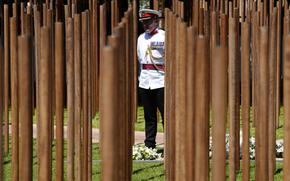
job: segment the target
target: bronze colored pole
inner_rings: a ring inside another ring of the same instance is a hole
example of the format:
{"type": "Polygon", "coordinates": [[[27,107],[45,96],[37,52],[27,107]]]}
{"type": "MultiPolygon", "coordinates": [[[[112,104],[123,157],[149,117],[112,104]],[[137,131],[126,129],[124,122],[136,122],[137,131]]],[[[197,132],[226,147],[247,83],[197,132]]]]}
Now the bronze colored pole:
{"type": "MultiPolygon", "coordinates": [[[[138,99],[137,91],[138,87],[137,82],[138,84],[138,66],[137,61],[138,63],[137,54],[137,46],[136,46],[138,31],[138,23],[137,8],[137,4],[136,0],[133,0],[133,7],[132,12],[133,10],[132,17],[133,15],[132,21],[133,31],[132,29],[133,36],[133,40],[132,38],[133,44],[133,48],[132,46],[133,51],[132,53],[133,55],[132,60],[134,64],[133,75],[132,85],[133,87],[133,103],[132,108],[133,106],[132,115],[133,113],[132,117],[134,120],[138,120],[137,119],[138,99]]],[[[132,140],[133,145],[134,144],[134,140],[132,140]]],[[[134,126],[134,123],[132,123],[132,126],[134,126]]],[[[132,129],[134,135],[134,128],[133,130],[132,129]]],[[[165,115],[165,110],[164,113],[165,115]]],[[[164,119],[163,121],[165,122],[164,119]]]]}
{"type": "Polygon", "coordinates": [[[288,181],[290,178],[290,130],[290,96],[290,47],[290,36],[288,35],[287,34],[285,41],[284,61],[284,79],[283,83],[284,83],[283,87],[284,93],[284,115],[285,119],[284,128],[284,151],[283,168],[284,172],[283,175],[283,179],[284,181],[288,181]]]}
{"type": "Polygon", "coordinates": [[[234,97],[235,101],[235,122],[236,120],[235,129],[235,135],[236,139],[235,146],[236,147],[235,152],[235,163],[236,167],[235,168],[237,172],[240,168],[240,105],[241,99],[240,97],[241,93],[240,88],[241,90],[241,64],[240,57],[239,34],[240,36],[239,29],[239,12],[237,8],[234,8],[234,18],[235,18],[237,22],[237,28],[235,32],[235,44],[236,42],[235,48],[236,46],[234,57],[235,55],[235,71],[236,69],[235,88],[236,96],[234,97]]]}
{"type": "Polygon", "coordinates": [[[81,115],[81,107],[82,109],[81,100],[81,85],[82,87],[81,80],[81,64],[82,60],[81,49],[81,18],[80,14],[75,14],[74,17],[74,72],[75,70],[74,76],[75,88],[74,97],[75,105],[74,109],[75,127],[75,150],[76,174],[76,178],[77,180],[81,180],[82,176],[81,170],[83,166],[82,164],[81,149],[81,124],[82,120],[81,115]]]}
{"type": "Polygon", "coordinates": [[[281,62],[281,39],[282,35],[281,30],[281,19],[282,13],[281,15],[282,6],[281,1],[278,1],[277,4],[277,41],[276,47],[277,49],[276,72],[276,87],[275,89],[277,90],[276,99],[276,128],[280,127],[279,126],[279,122],[280,106],[280,92],[281,88],[280,83],[281,79],[281,72],[280,68],[281,62]]]}
{"type": "MultiPolygon", "coordinates": [[[[118,48],[118,45],[125,48],[125,51],[120,51],[119,49],[116,53],[117,57],[121,57],[120,62],[124,62],[122,64],[118,64],[119,77],[120,85],[120,90],[118,90],[120,99],[119,101],[123,103],[120,105],[118,114],[122,113],[120,117],[121,120],[126,120],[127,118],[127,109],[125,99],[128,99],[124,96],[126,96],[126,57],[126,49],[127,51],[126,43],[125,32],[125,30],[126,32],[124,20],[121,25],[120,23],[119,29],[119,33],[117,33],[117,37],[119,38],[119,42],[115,44],[114,48],[118,48]]],[[[123,166],[127,165],[126,155],[125,150],[124,152],[128,140],[126,139],[127,135],[125,135],[126,133],[127,124],[125,121],[124,123],[120,125],[120,131],[119,136],[120,134],[120,140],[124,140],[122,145],[120,141],[118,143],[120,146],[120,154],[121,162],[124,163],[123,166]]],[[[123,180],[125,180],[126,174],[126,168],[122,168],[120,164],[119,167],[123,171],[120,175],[119,177],[123,180]]]]}
{"type": "Polygon", "coordinates": [[[22,82],[19,85],[19,117],[21,117],[20,132],[20,151],[19,174],[19,178],[26,180],[32,180],[32,156],[33,150],[32,146],[33,142],[32,128],[33,113],[32,106],[32,75],[31,42],[29,36],[22,36],[18,38],[19,50],[21,52],[19,58],[20,58],[19,63],[19,82],[22,82]]]}
{"type": "Polygon", "coordinates": [[[25,32],[25,16],[24,18],[25,14],[24,9],[24,4],[22,1],[20,4],[20,14],[21,28],[21,34],[22,36],[25,32]]]}
{"type": "MultiPolygon", "coordinates": [[[[224,14],[222,15],[221,16],[221,23],[220,30],[221,32],[220,35],[221,33],[220,38],[220,42],[221,46],[229,47],[228,46],[228,16],[224,14]]],[[[226,51],[228,51],[227,49],[226,51]]]]}
{"type": "Polygon", "coordinates": [[[194,67],[195,45],[195,39],[197,35],[197,29],[191,26],[187,28],[187,38],[186,42],[187,46],[186,59],[186,66],[185,70],[186,74],[186,105],[185,109],[186,113],[186,126],[185,124],[186,131],[186,135],[184,139],[186,139],[186,145],[185,143],[186,149],[186,154],[187,152],[186,159],[186,168],[187,178],[190,179],[194,179],[194,167],[195,159],[194,161],[195,149],[195,132],[194,111],[194,99],[195,101],[194,92],[194,71],[195,67],[194,67]]]}
{"type": "Polygon", "coordinates": [[[65,19],[69,17],[69,6],[68,5],[64,5],[64,13],[65,19]]]}
{"type": "MultiPolygon", "coordinates": [[[[51,138],[50,142],[52,143],[52,142],[54,138],[54,124],[55,106],[55,82],[54,84],[55,78],[55,55],[54,50],[55,52],[54,45],[54,38],[50,38],[50,46],[51,61],[50,59],[51,65],[51,80],[50,78],[51,84],[51,96],[52,96],[50,108],[52,112],[50,120],[51,124],[50,130],[51,138]]],[[[53,15],[53,11],[50,9],[48,9],[47,12],[47,27],[49,28],[50,32],[50,37],[54,37],[54,30],[53,15]]]]}
{"type": "Polygon", "coordinates": [[[9,32],[10,34],[9,25],[9,15],[8,6],[6,3],[4,6],[4,120],[5,124],[4,131],[4,153],[7,154],[8,154],[9,148],[9,67],[10,61],[9,48],[10,40],[9,42],[10,37],[9,32]]]}
{"type": "Polygon", "coordinates": [[[51,50],[50,29],[47,27],[41,27],[41,58],[39,66],[39,72],[40,70],[39,79],[39,123],[38,121],[40,131],[39,140],[38,150],[39,156],[39,162],[38,160],[39,165],[38,180],[51,180],[52,171],[51,166],[52,162],[51,157],[52,157],[51,152],[51,112],[51,91],[50,93],[51,84],[50,86],[51,80],[50,74],[51,68],[51,50]]]}
{"type": "Polygon", "coordinates": [[[237,141],[236,136],[236,124],[240,124],[236,116],[236,100],[235,102],[237,95],[236,89],[237,73],[237,67],[236,65],[238,60],[236,59],[237,57],[237,51],[238,47],[237,43],[237,37],[236,39],[238,28],[238,23],[236,18],[229,17],[229,21],[229,69],[228,73],[229,73],[228,77],[229,89],[228,100],[229,112],[230,134],[230,139],[229,164],[230,165],[229,172],[230,170],[229,176],[231,181],[235,180],[236,176],[235,172],[237,167],[236,162],[236,145],[237,141]]]}
{"type": "Polygon", "coordinates": [[[12,133],[12,157],[11,155],[12,163],[12,180],[14,181],[18,181],[19,179],[19,101],[18,86],[19,88],[18,79],[18,60],[17,62],[18,56],[17,35],[17,21],[16,17],[12,17],[14,18],[10,18],[10,43],[11,41],[10,47],[11,69],[11,76],[10,74],[11,80],[11,111],[12,133]]]}
{"type": "Polygon", "coordinates": [[[226,131],[227,109],[227,79],[227,55],[226,46],[220,47],[213,47],[213,57],[215,57],[212,63],[212,72],[211,74],[212,78],[211,82],[212,86],[212,94],[213,128],[212,139],[213,143],[212,158],[212,177],[213,181],[221,181],[226,179],[226,153],[225,144],[226,146],[225,137],[226,131]]]}
{"type": "Polygon", "coordinates": [[[101,179],[105,181],[110,180],[120,180],[120,174],[121,173],[117,172],[120,165],[119,158],[119,148],[115,138],[119,136],[118,131],[119,128],[117,123],[119,119],[118,111],[119,107],[116,103],[119,99],[117,90],[115,90],[115,86],[118,85],[118,75],[117,71],[118,67],[115,61],[117,51],[113,48],[109,47],[104,47],[102,50],[104,59],[101,59],[100,88],[100,105],[101,127],[100,132],[101,130],[101,167],[102,171],[101,175],[101,179]]]}
{"type": "Polygon", "coordinates": [[[174,91],[170,91],[174,89],[173,85],[172,66],[173,62],[171,57],[174,57],[174,51],[172,47],[174,39],[173,33],[175,33],[175,29],[172,28],[174,20],[173,13],[168,9],[166,9],[165,14],[165,32],[166,30],[165,38],[166,40],[165,49],[169,51],[165,51],[165,60],[166,58],[165,67],[165,103],[164,114],[165,118],[164,122],[165,132],[165,150],[164,148],[165,154],[165,177],[168,181],[173,179],[174,171],[174,164],[175,160],[174,151],[172,143],[174,139],[175,134],[174,134],[172,126],[173,122],[170,120],[174,120],[173,115],[174,111],[168,111],[171,110],[171,105],[173,105],[174,100],[171,95],[175,92],[174,91]]]}
{"type": "Polygon", "coordinates": [[[199,11],[198,18],[198,31],[199,35],[204,35],[205,32],[204,27],[204,9],[203,8],[199,8],[199,9],[198,13],[199,11]]]}
{"type": "MultiPolygon", "coordinates": [[[[92,39],[93,45],[93,55],[92,59],[94,68],[92,70],[93,87],[92,88],[92,114],[95,115],[99,109],[99,69],[100,53],[100,49],[99,44],[100,40],[100,36],[93,36],[94,38],[92,39]]],[[[93,35],[99,34],[100,32],[100,23],[98,20],[100,14],[99,9],[99,5],[97,0],[93,0],[93,14],[92,18],[93,24],[93,35]]]]}
{"type": "MultiPolygon", "coordinates": [[[[175,48],[174,43],[176,41],[177,29],[175,28],[170,36],[171,37],[172,37],[169,43],[170,47],[170,52],[171,56],[170,60],[170,64],[172,68],[169,76],[171,77],[172,93],[171,98],[173,98],[171,104],[170,103],[171,106],[169,110],[174,110],[176,103],[176,98],[175,100],[176,94],[176,84],[177,80],[175,74],[176,76],[176,68],[173,67],[177,67],[177,63],[175,59],[177,52],[175,48]]],[[[174,179],[176,178],[176,171],[175,173],[176,165],[176,152],[175,148],[176,138],[176,128],[175,130],[176,124],[176,111],[171,111],[169,116],[170,118],[169,122],[170,126],[168,133],[169,134],[170,132],[170,144],[171,158],[170,156],[171,162],[171,166],[170,170],[172,173],[171,177],[174,179]]],[[[176,27],[177,19],[177,18],[172,12],[170,18],[171,27],[176,27]]]]}
{"type": "Polygon", "coordinates": [[[12,7],[13,11],[13,17],[17,17],[18,13],[17,12],[17,5],[14,1],[13,5],[13,9],[12,7]]]}
{"type": "MultiPolygon", "coordinates": [[[[105,4],[104,4],[100,6],[100,21],[99,19],[100,23],[99,25],[100,29],[100,36],[99,40],[100,42],[99,41],[100,49],[101,49],[105,46],[106,42],[106,31],[107,33],[106,26],[107,28],[106,19],[106,8],[105,4]]],[[[100,59],[102,59],[102,51],[100,51],[100,59]]]]}
{"type": "Polygon", "coordinates": [[[96,51],[93,47],[93,42],[92,38],[96,37],[93,33],[93,19],[92,15],[93,11],[91,7],[89,12],[88,10],[88,24],[89,22],[88,28],[89,26],[88,32],[89,30],[88,37],[88,84],[88,136],[87,134],[88,140],[88,161],[87,163],[88,167],[87,171],[88,175],[88,179],[86,180],[91,181],[92,179],[92,132],[92,122],[93,118],[92,105],[93,100],[92,93],[94,91],[93,86],[93,81],[94,71],[95,67],[92,62],[93,62],[93,55],[94,51],[96,51]]]}
{"type": "MultiPolygon", "coordinates": [[[[3,128],[3,112],[4,100],[3,94],[4,92],[1,88],[0,91],[0,122],[1,126],[0,133],[0,180],[2,180],[4,179],[3,168],[3,155],[4,157],[3,150],[3,128]]],[[[3,46],[4,45],[0,44],[0,78],[0,86],[3,87],[4,85],[4,81],[3,83],[4,77],[4,58],[4,51],[3,46]]]]}
{"type": "Polygon", "coordinates": [[[277,51],[276,47],[277,45],[277,14],[277,8],[273,9],[273,14],[271,14],[270,38],[270,40],[269,45],[270,43],[269,52],[269,117],[268,115],[269,121],[269,152],[269,181],[273,181],[274,179],[274,175],[276,168],[276,98],[277,90],[275,89],[276,87],[276,64],[277,64],[276,60],[277,56],[276,57],[277,51]]]}
{"type": "Polygon", "coordinates": [[[259,28],[260,38],[260,48],[259,57],[260,61],[258,85],[260,87],[259,98],[259,109],[258,113],[259,121],[256,122],[256,159],[257,164],[255,170],[257,180],[269,180],[268,173],[269,175],[268,156],[268,103],[268,98],[269,94],[268,89],[269,88],[268,81],[268,71],[269,67],[268,60],[269,56],[268,55],[268,28],[266,27],[259,28]]]}
{"type": "Polygon", "coordinates": [[[186,91],[185,93],[186,85],[186,73],[184,70],[186,67],[186,44],[187,36],[186,25],[179,17],[177,21],[178,36],[176,36],[177,48],[176,60],[177,62],[177,68],[176,66],[177,72],[176,76],[177,82],[176,97],[176,103],[179,107],[176,107],[176,133],[175,131],[176,137],[176,174],[176,180],[186,180],[186,158],[187,152],[186,154],[185,149],[186,141],[185,143],[186,131],[185,133],[186,127],[186,113],[185,109],[186,105],[186,91]]]}
{"type": "Polygon", "coordinates": [[[74,16],[77,12],[75,3],[74,2],[71,6],[71,17],[74,18],[74,16]]]}
{"type": "Polygon", "coordinates": [[[32,15],[32,9],[31,4],[29,4],[27,3],[26,9],[27,15],[32,15]]]}
{"type": "Polygon", "coordinates": [[[198,23],[199,19],[199,2],[201,1],[195,0],[193,3],[194,7],[193,14],[193,24],[192,22],[193,26],[198,28],[199,22],[198,23]]]}
{"type": "Polygon", "coordinates": [[[66,69],[67,78],[66,76],[67,82],[67,98],[68,120],[68,129],[67,134],[68,140],[67,147],[68,145],[67,162],[68,160],[67,167],[67,177],[68,181],[70,181],[74,180],[74,147],[75,149],[74,137],[75,133],[74,128],[75,130],[74,121],[74,40],[73,33],[74,35],[73,19],[71,18],[67,18],[66,21],[66,29],[65,27],[66,35],[66,63],[67,71],[66,69]]]}
{"type": "Polygon", "coordinates": [[[116,6],[115,8],[116,1],[111,1],[111,26],[112,30],[117,24],[116,15],[116,8],[115,10],[116,6]]]}
{"type": "Polygon", "coordinates": [[[207,55],[207,42],[205,37],[200,35],[197,38],[195,62],[195,104],[195,112],[194,110],[195,116],[196,128],[195,132],[196,144],[197,145],[195,155],[195,160],[199,160],[199,162],[195,162],[195,180],[208,180],[209,158],[208,151],[209,153],[208,142],[208,136],[209,134],[207,129],[209,122],[209,102],[208,98],[209,94],[209,59],[207,55]],[[204,164],[200,164],[201,161],[204,164]]]}
{"type": "Polygon", "coordinates": [[[89,154],[88,146],[89,142],[88,137],[89,128],[88,125],[89,121],[88,116],[88,84],[89,86],[88,77],[88,48],[88,36],[89,32],[88,27],[88,12],[86,11],[82,13],[82,26],[81,24],[82,30],[81,29],[82,38],[82,68],[82,109],[83,115],[82,113],[83,125],[83,137],[82,135],[83,140],[82,144],[83,146],[82,157],[83,155],[82,173],[83,175],[82,180],[88,180],[88,152],[89,154]]]}
{"type": "MultiPolygon", "coordinates": [[[[40,99],[39,92],[39,70],[40,62],[41,44],[41,32],[40,34],[41,28],[41,20],[40,13],[41,12],[37,11],[37,7],[35,5],[34,12],[35,12],[34,17],[34,29],[35,33],[34,37],[35,41],[35,82],[36,106],[36,112],[35,110],[37,125],[37,135],[40,135],[40,130],[39,128],[40,124],[38,124],[39,118],[39,97],[40,99]]],[[[39,136],[37,136],[37,144],[39,144],[39,136]]],[[[38,160],[39,158],[39,153],[38,155],[38,160]]]]}
{"type": "Polygon", "coordinates": [[[242,136],[243,134],[242,141],[243,145],[242,146],[242,173],[243,181],[248,181],[250,178],[250,161],[249,148],[250,120],[250,26],[248,23],[244,22],[242,23],[241,36],[241,62],[242,64],[241,69],[242,71],[241,82],[242,114],[242,136]]]}
{"type": "Polygon", "coordinates": [[[245,18],[245,7],[246,3],[245,5],[245,0],[240,0],[239,3],[239,15],[241,19],[242,22],[244,22],[245,18]]]}
{"type": "Polygon", "coordinates": [[[125,15],[123,19],[122,18],[122,23],[124,23],[124,32],[123,36],[124,42],[124,47],[126,47],[126,51],[124,53],[124,61],[123,66],[119,66],[124,68],[121,70],[124,74],[124,92],[123,101],[124,106],[123,106],[125,114],[124,119],[125,120],[123,135],[125,142],[123,150],[125,156],[124,157],[125,164],[124,175],[123,175],[126,180],[128,180],[129,176],[130,176],[132,171],[129,164],[130,160],[130,155],[128,150],[130,146],[131,135],[129,131],[130,119],[130,112],[131,114],[130,107],[130,95],[131,97],[129,90],[129,71],[130,67],[129,60],[129,55],[130,48],[129,44],[130,40],[129,35],[130,37],[129,29],[128,24],[129,26],[129,16],[128,12],[125,12],[125,15]]]}
{"type": "Polygon", "coordinates": [[[64,178],[63,171],[64,173],[64,167],[63,163],[64,159],[63,146],[63,121],[64,115],[63,117],[64,110],[63,112],[64,104],[64,82],[65,84],[64,77],[64,41],[63,43],[64,37],[64,32],[63,23],[58,22],[56,23],[55,24],[55,75],[55,89],[56,119],[56,180],[58,181],[62,181],[64,178]]]}
{"type": "Polygon", "coordinates": [[[257,69],[258,61],[258,35],[257,31],[258,27],[258,19],[257,14],[254,10],[252,13],[253,18],[252,21],[252,26],[251,33],[253,38],[252,39],[252,62],[253,66],[252,73],[252,110],[253,116],[252,122],[252,126],[255,127],[255,123],[257,118],[257,104],[258,100],[257,91],[257,73],[258,67],[257,69]]]}
{"type": "Polygon", "coordinates": [[[47,9],[46,4],[42,4],[42,14],[43,12],[42,17],[42,26],[47,26],[47,9]]]}

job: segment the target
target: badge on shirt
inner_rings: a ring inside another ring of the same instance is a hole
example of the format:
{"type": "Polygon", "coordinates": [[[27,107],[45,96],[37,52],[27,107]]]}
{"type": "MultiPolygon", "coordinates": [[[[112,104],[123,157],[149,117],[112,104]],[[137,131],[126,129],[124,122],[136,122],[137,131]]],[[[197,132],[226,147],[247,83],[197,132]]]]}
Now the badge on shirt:
{"type": "Polygon", "coordinates": [[[150,46],[152,50],[155,49],[163,49],[164,47],[164,42],[158,42],[154,41],[152,42],[151,42],[150,46]]]}

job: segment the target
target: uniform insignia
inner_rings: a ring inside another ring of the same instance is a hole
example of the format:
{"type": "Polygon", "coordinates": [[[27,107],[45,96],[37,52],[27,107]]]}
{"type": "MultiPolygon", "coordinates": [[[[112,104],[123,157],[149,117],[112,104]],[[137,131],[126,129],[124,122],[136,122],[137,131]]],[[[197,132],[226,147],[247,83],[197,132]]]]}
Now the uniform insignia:
{"type": "Polygon", "coordinates": [[[164,42],[151,42],[150,47],[152,49],[163,49],[164,47],[164,42]]]}

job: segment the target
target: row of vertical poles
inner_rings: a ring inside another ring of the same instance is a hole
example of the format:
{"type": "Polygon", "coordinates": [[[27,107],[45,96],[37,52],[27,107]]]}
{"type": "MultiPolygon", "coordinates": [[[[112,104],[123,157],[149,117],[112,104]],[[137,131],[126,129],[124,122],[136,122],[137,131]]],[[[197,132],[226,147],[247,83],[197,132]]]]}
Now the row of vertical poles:
{"type": "Polygon", "coordinates": [[[226,152],[225,145],[226,130],[229,129],[229,180],[235,180],[237,171],[240,170],[240,159],[242,159],[243,180],[250,180],[250,163],[249,148],[250,128],[254,128],[256,144],[255,173],[256,180],[273,180],[276,167],[276,129],[279,125],[280,97],[281,88],[280,84],[281,70],[281,50],[287,45],[281,46],[289,29],[288,13],[282,18],[282,12],[288,10],[288,6],[280,1],[263,2],[259,1],[237,1],[231,2],[224,0],[220,1],[193,1],[192,19],[188,22],[183,22],[182,2],[174,1],[172,10],[165,9],[166,50],[166,79],[165,104],[166,126],[165,160],[166,178],[172,180],[190,179],[195,180],[209,180],[209,141],[212,141],[212,176],[213,180],[225,179],[226,152]],[[209,109],[211,109],[211,136],[209,128],[209,109]],[[251,109],[253,116],[252,126],[250,122],[251,109]],[[240,150],[240,142],[244,143],[240,150]],[[205,50],[210,52],[204,55],[205,50]]]}
{"type": "MultiPolygon", "coordinates": [[[[52,148],[54,141],[56,145],[56,180],[62,180],[66,178],[70,180],[92,180],[92,120],[99,111],[99,92],[100,62],[102,55],[100,51],[109,42],[113,45],[114,40],[109,40],[105,27],[107,14],[104,5],[100,6],[98,1],[92,0],[89,4],[89,9],[82,11],[77,10],[75,4],[64,5],[64,18],[58,17],[57,9],[53,9],[51,5],[45,4],[40,6],[27,3],[8,5],[3,6],[5,16],[1,23],[5,25],[5,33],[0,35],[5,44],[1,43],[0,54],[1,65],[0,84],[2,88],[0,94],[0,112],[4,121],[4,129],[0,131],[0,135],[5,135],[0,137],[0,142],[4,149],[0,149],[0,175],[3,176],[3,155],[9,153],[9,126],[11,122],[12,169],[11,180],[33,180],[33,172],[37,172],[37,180],[52,180],[52,166],[54,162],[52,158],[52,148]],[[35,114],[37,131],[36,155],[38,160],[36,170],[32,170],[33,140],[32,136],[33,120],[35,114]],[[64,138],[67,142],[67,163],[65,172],[64,157],[64,138]],[[64,111],[67,107],[67,134],[65,134],[64,119],[64,111]],[[11,105],[11,119],[9,115],[9,105],[11,105]]],[[[123,76],[118,76],[118,97],[122,103],[118,108],[122,121],[116,129],[121,128],[119,132],[119,145],[124,145],[120,152],[120,159],[125,165],[123,174],[124,178],[130,178],[132,168],[131,161],[132,156],[131,149],[133,142],[133,123],[136,118],[137,96],[137,73],[136,57],[137,21],[136,2],[134,0],[122,17],[116,12],[121,12],[119,6],[115,6],[114,14],[118,15],[114,20],[116,27],[112,36],[121,37],[122,41],[115,45],[125,47],[126,51],[120,51],[116,57],[122,65],[119,73],[123,76]]],[[[103,104],[108,104],[106,96],[103,104]]],[[[108,67],[105,67],[103,71],[107,71],[108,67]]],[[[102,149],[106,153],[107,149],[102,149]]]]}
{"type": "Polygon", "coordinates": [[[124,17],[113,29],[113,33],[108,38],[101,48],[102,52],[101,56],[100,69],[100,112],[101,150],[102,169],[101,180],[131,180],[132,166],[132,148],[134,141],[133,122],[134,124],[136,113],[136,84],[137,62],[132,58],[134,58],[132,50],[135,45],[134,37],[130,36],[134,31],[133,20],[134,8],[130,6],[124,17]],[[125,49],[120,49],[119,47],[123,47],[125,49]]]}

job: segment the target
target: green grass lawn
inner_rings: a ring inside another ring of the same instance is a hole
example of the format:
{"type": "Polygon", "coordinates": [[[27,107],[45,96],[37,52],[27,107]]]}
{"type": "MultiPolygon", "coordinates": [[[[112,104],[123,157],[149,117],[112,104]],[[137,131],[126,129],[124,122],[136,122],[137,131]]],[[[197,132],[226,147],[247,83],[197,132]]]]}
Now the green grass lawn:
{"type": "MultiPolygon", "coordinates": [[[[145,126],[144,113],[143,107],[138,107],[137,112],[137,119],[135,123],[135,131],[143,131],[145,130],[145,126]]],[[[280,109],[279,124],[279,126],[276,131],[276,138],[278,139],[282,139],[284,134],[283,135],[284,117],[284,110],[282,106],[280,109]]],[[[93,128],[99,128],[99,113],[97,113],[93,119],[92,124],[93,128]]],[[[254,136],[255,132],[255,128],[253,127],[252,120],[252,112],[251,110],[250,119],[250,135],[253,136],[254,136]]],[[[161,120],[161,116],[159,115],[158,127],[157,131],[160,132],[164,132],[161,120]]],[[[67,125],[67,112],[65,109],[64,114],[64,124],[67,125]]],[[[240,122],[241,130],[242,128],[242,119],[240,122]]],[[[211,115],[210,114],[210,124],[212,121],[211,115]]],[[[36,120],[34,115],[34,123],[36,123],[36,120]]],[[[229,132],[228,128],[227,131],[228,132],[229,132]]],[[[229,128],[229,125],[228,126],[229,128]]]]}
{"type": "MultiPolygon", "coordinates": [[[[164,171],[164,167],[163,163],[133,163],[133,167],[132,180],[140,181],[143,180],[164,180],[165,178],[164,171]]],[[[97,144],[93,144],[93,160],[95,160],[93,163],[93,180],[100,180],[100,175],[101,171],[100,164],[98,160],[100,160],[99,149],[97,144]]],[[[142,107],[138,107],[137,120],[135,123],[135,131],[144,131],[145,122],[144,121],[144,113],[142,107]]],[[[4,157],[4,180],[11,180],[11,155],[9,154],[4,157]]],[[[279,122],[279,126],[276,132],[277,139],[283,139],[284,111],[282,106],[280,110],[279,122]]],[[[37,155],[36,144],[34,141],[33,164],[33,180],[37,180],[37,168],[38,170],[37,161],[37,155]]],[[[282,167],[282,163],[277,163],[276,168],[275,176],[275,180],[282,180],[283,171],[282,167]]],[[[99,113],[93,118],[93,127],[98,129],[99,125],[99,113]]],[[[53,180],[55,180],[55,146],[53,146],[53,180]]],[[[251,162],[251,170],[250,176],[251,174],[251,180],[254,180],[254,176],[255,172],[254,162],[251,162]]],[[[163,128],[161,122],[161,117],[158,123],[158,132],[163,132],[163,128]]],[[[242,172],[241,170],[237,172],[237,180],[242,180],[242,172]]],[[[254,129],[251,123],[250,135],[254,137],[255,131],[255,127],[254,129]]],[[[67,114],[66,110],[64,114],[65,119],[64,121],[66,126],[67,114]]],[[[252,123],[252,113],[250,122],[252,123]]],[[[228,174],[228,164],[227,166],[227,176],[228,174]]],[[[64,153],[66,153],[66,149],[65,147],[64,153]]],[[[33,123],[36,123],[35,118],[33,123]]],[[[241,122],[241,129],[242,127],[242,120],[241,122]]],[[[66,155],[64,159],[66,160],[66,155]]],[[[210,119],[210,123],[212,122],[210,119]]]]}
{"type": "MultiPolygon", "coordinates": [[[[155,180],[158,181],[165,180],[164,166],[163,162],[157,163],[142,163],[138,162],[138,163],[134,162],[133,165],[132,176],[132,180],[135,181],[155,180]]],[[[93,144],[93,167],[92,180],[100,180],[101,172],[101,168],[99,160],[100,156],[98,144],[93,144]]],[[[11,180],[11,154],[9,154],[4,157],[4,180],[7,181],[11,180]]],[[[37,158],[36,151],[37,153],[36,144],[34,140],[33,169],[33,180],[37,180],[37,168],[38,170],[37,162],[37,158]]],[[[276,163],[276,171],[274,176],[275,180],[282,180],[283,170],[282,163],[276,163]]],[[[55,145],[53,145],[53,166],[52,177],[55,181],[55,162],[56,164],[55,155],[55,145]]],[[[251,180],[255,180],[254,178],[255,172],[254,161],[252,161],[250,167],[250,174],[251,180]]],[[[242,172],[240,169],[237,173],[237,181],[242,180],[242,172]]],[[[229,165],[227,164],[226,168],[227,174],[227,179],[229,176],[229,165]]],[[[65,155],[64,158],[66,161],[66,143],[64,146],[64,151],[65,155]]],[[[64,176],[66,181],[66,164],[64,164],[65,168],[64,169],[65,171],[64,176]]]]}

